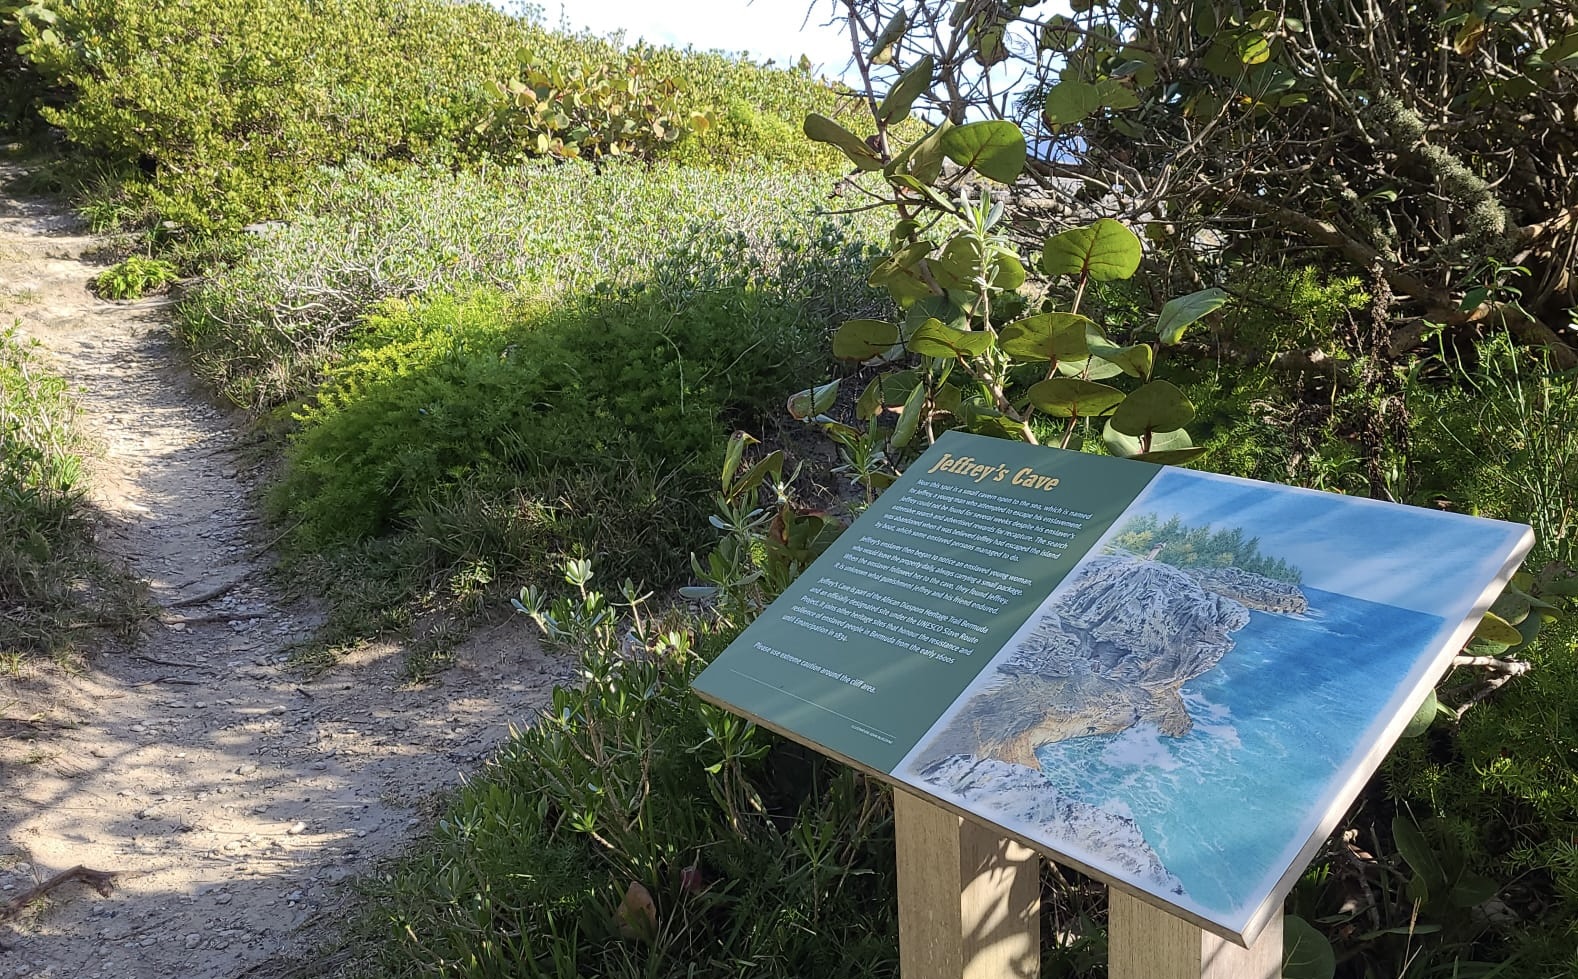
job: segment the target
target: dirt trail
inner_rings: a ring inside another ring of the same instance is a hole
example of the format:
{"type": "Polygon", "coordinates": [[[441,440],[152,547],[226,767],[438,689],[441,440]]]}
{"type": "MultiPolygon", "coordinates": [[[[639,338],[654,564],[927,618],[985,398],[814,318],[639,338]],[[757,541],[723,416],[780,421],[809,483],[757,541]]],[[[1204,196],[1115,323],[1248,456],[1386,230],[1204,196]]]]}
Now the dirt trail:
{"type": "Polygon", "coordinates": [[[0,906],[39,881],[76,864],[124,873],[107,899],[80,883],[67,884],[0,931],[0,976],[210,979],[285,974],[289,962],[329,937],[352,876],[369,871],[417,827],[416,807],[478,765],[511,725],[528,722],[570,665],[540,653],[521,624],[510,623],[461,646],[455,667],[424,688],[402,686],[400,649],[390,644],[365,650],[323,677],[308,679],[286,666],[284,649],[315,625],[310,610],[281,606],[267,584],[251,494],[256,475],[236,448],[236,420],[206,400],[183,370],[167,329],[167,303],[108,304],[87,293],[96,243],[56,204],[0,195],[0,318],[43,342],[57,368],[81,389],[82,422],[103,449],[94,474],[103,545],[149,583],[155,602],[169,609],[134,648],[106,648],[82,677],[44,668],[23,679],[0,680],[0,716],[32,722],[0,724],[0,906]],[[219,590],[211,599],[168,608],[219,590]]]}

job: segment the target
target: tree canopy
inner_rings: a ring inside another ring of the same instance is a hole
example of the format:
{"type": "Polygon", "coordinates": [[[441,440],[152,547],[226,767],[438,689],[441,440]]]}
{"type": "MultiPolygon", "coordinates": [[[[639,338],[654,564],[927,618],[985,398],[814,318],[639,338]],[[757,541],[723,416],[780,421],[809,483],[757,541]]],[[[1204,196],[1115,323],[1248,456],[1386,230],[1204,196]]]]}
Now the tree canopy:
{"type": "Polygon", "coordinates": [[[843,0],[857,56],[879,80],[929,60],[934,80],[916,102],[956,121],[987,116],[1014,120],[1039,141],[1029,170],[1044,186],[1037,200],[1056,217],[1095,214],[1144,225],[1171,272],[1198,278],[1200,265],[1222,257],[1291,258],[1366,277],[1375,296],[1376,328],[1369,352],[1396,357],[1436,330],[1470,334],[1502,324],[1523,342],[1544,346],[1561,368],[1576,365],[1578,292],[1578,31],[1572,1],[1504,0],[1294,0],[1262,7],[1223,0],[1073,0],[1071,17],[1042,4],[983,0],[843,0]]]}

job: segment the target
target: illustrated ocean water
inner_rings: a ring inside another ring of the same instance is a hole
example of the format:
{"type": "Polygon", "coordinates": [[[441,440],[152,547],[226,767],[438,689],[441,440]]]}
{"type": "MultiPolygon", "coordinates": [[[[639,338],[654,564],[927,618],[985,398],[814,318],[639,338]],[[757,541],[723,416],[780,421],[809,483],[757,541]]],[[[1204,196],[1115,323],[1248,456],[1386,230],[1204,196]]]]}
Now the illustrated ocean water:
{"type": "Polygon", "coordinates": [[[1181,696],[1195,723],[1187,734],[1167,737],[1155,725],[1141,724],[1112,737],[1075,739],[1044,745],[1036,752],[1044,778],[1060,795],[1129,817],[1192,902],[1211,912],[1235,911],[1246,878],[1278,873],[1287,865],[1289,841],[1298,839],[1299,822],[1317,807],[1326,776],[1355,746],[1355,737],[1378,712],[1411,665],[1414,653],[1440,629],[1439,617],[1305,587],[1310,612],[1299,617],[1252,610],[1249,623],[1234,634],[1235,647],[1210,670],[1185,684],[1181,696]],[[1200,820],[1201,811],[1215,812],[1216,819],[1200,820]],[[1110,790],[1093,796],[1092,785],[1110,790]]]}

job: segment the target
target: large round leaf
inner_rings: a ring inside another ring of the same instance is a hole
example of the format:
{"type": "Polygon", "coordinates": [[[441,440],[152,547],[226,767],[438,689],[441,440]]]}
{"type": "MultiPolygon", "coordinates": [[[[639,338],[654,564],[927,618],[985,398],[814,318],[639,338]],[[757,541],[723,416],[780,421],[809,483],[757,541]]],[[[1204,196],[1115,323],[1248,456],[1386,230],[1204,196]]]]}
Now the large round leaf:
{"type": "Polygon", "coordinates": [[[1401,738],[1414,738],[1424,735],[1441,710],[1439,701],[1434,690],[1432,689],[1403,730],[1401,738]]]}
{"type": "Polygon", "coordinates": [[[1092,321],[1081,315],[1063,312],[1054,312],[1034,315],[1010,323],[1001,328],[999,336],[999,347],[1012,357],[1022,361],[1077,360],[1088,357],[1087,331],[1094,327],[1092,321]]]}
{"type": "Polygon", "coordinates": [[[1095,417],[1107,413],[1124,400],[1124,392],[1110,386],[1076,378],[1055,377],[1036,383],[1028,391],[1029,401],[1039,410],[1056,417],[1095,417]]]}
{"type": "Polygon", "coordinates": [[[1071,229],[1049,237],[1044,244],[1041,263],[1042,270],[1050,275],[1067,275],[1077,278],[1086,276],[1099,282],[1130,278],[1138,268],[1141,257],[1141,244],[1139,238],[1123,224],[1111,219],[1101,219],[1089,226],[1071,229]]]}
{"type": "Polygon", "coordinates": [[[944,156],[941,144],[942,138],[953,125],[950,120],[944,119],[938,127],[900,152],[883,171],[890,175],[902,174],[911,176],[927,186],[936,181],[940,175],[944,156]]]}
{"type": "Polygon", "coordinates": [[[1081,121],[1102,107],[1101,93],[1096,85],[1074,79],[1060,81],[1048,91],[1042,116],[1048,124],[1053,126],[1066,125],[1081,121]]]}
{"type": "Polygon", "coordinates": [[[906,398],[890,441],[894,448],[901,448],[911,441],[918,428],[925,406],[925,384],[917,384],[906,398]]]}
{"type": "Polygon", "coordinates": [[[1076,21],[1062,14],[1053,14],[1044,21],[1038,43],[1041,50],[1062,53],[1066,53],[1079,44],[1083,34],[1076,21]]]}
{"type": "Polygon", "coordinates": [[[907,370],[893,373],[880,374],[872,380],[858,400],[856,407],[857,416],[866,420],[874,419],[888,407],[902,404],[920,379],[919,371],[907,370]]]}
{"type": "Polygon", "coordinates": [[[862,420],[869,421],[875,418],[885,407],[882,400],[882,375],[877,375],[866,387],[856,402],[856,416],[862,420]]]}
{"type": "Polygon", "coordinates": [[[863,170],[877,170],[883,168],[882,160],[862,139],[825,116],[813,113],[804,118],[803,133],[812,140],[833,145],[845,153],[857,167],[863,170]]]}
{"type": "Polygon", "coordinates": [[[1247,66],[1262,64],[1271,58],[1271,46],[1265,35],[1257,31],[1250,31],[1242,35],[1236,40],[1235,45],[1240,61],[1247,66]]]}
{"type": "Polygon", "coordinates": [[[896,302],[906,306],[917,299],[933,295],[932,287],[921,275],[916,268],[919,262],[929,254],[933,247],[929,242],[920,241],[906,246],[878,265],[868,277],[868,285],[879,288],[886,287],[896,302]]]}
{"type": "Polygon", "coordinates": [[[1141,461],[1161,465],[1181,465],[1189,462],[1205,454],[1208,450],[1204,447],[1193,446],[1188,448],[1166,449],[1155,449],[1128,457],[1136,461],[1141,461]]]}
{"type": "Polygon", "coordinates": [[[866,319],[854,319],[843,323],[833,336],[832,347],[834,356],[839,359],[860,362],[864,362],[883,355],[900,342],[900,332],[897,325],[889,322],[866,319]]]}
{"type": "Polygon", "coordinates": [[[1093,349],[1091,354],[1118,367],[1121,372],[1145,381],[1149,378],[1154,364],[1154,352],[1148,344],[1137,344],[1132,346],[1098,351],[1093,349]]]}
{"type": "Polygon", "coordinates": [[[1010,440],[1020,440],[1023,436],[1022,428],[1004,417],[984,414],[979,414],[969,419],[965,424],[966,430],[974,434],[1010,440]]]}
{"type": "Polygon", "coordinates": [[[959,235],[949,240],[939,253],[929,260],[929,266],[935,281],[945,289],[971,290],[982,263],[980,244],[974,237],[959,235]]]}
{"type": "Polygon", "coordinates": [[[1531,614],[1516,626],[1523,644],[1532,644],[1538,637],[1546,620],[1542,614],[1531,614]]]}
{"type": "Polygon", "coordinates": [[[898,44],[898,39],[904,37],[904,31],[909,25],[909,11],[900,7],[893,18],[877,37],[871,47],[871,64],[876,65],[885,65],[893,60],[893,50],[898,44]]]}
{"type": "Polygon", "coordinates": [[[949,295],[929,295],[916,301],[906,310],[904,328],[907,335],[924,324],[927,319],[935,318],[956,329],[967,329],[969,325],[968,314],[963,306],[949,295]]]}
{"type": "Polygon", "coordinates": [[[992,344],[992,336],[988,332],[960,330],[945,325],[937,319],[928,319],[909,336],[906,346],[910,351],[922,356],[950,359],[959,356],[973,357],[983,354],[992,344]]]}
{"type": "Polygon", "coordinates": [[[820,415],[831,409],[838,397],[840,382],[836,381],[797,392],[789,397],[787,404],[788,413],[797,420],[805,421],[820,415]]]}
{"type": "Polygon", "coordinates": [[[1017,178],[1023,169],[1026,157],[1026,147],[1023,134],[1017,126],[1010,122],[997,120],[971,123],[951,129],[942,137],[942,148],[949,158],[961,166],[974,169],[985,176],[1003,183],[1010,183],[1017,178]]]}
{"type": "Polygon", "coordinates": [[[1125,372],[1118,365],[1102,358],[1094,357],[1059,361],[1057,371],[1064,376],[1077,377],[1093,380],[1100,380],[1115,377],[1125,372]]]}
{"type": "Polygon", "coordinates": [[[1118,79],[1106,79],[1097,86],[1102,106],[1109,109],[1120,110],[1133,108],[1139,106],[1139,100],[1131,87],[1118,79]]]}
{"type": "Polygon", "coordinates": [[[989,258],[989,280],[995,288],[1010,292],[1023,285],[1027,277],[1026,271],[1015,252],[1005,248],[997,248],[989,258]]]}
{"type": "Polygon", "coordinates": [[[1494,613],[1487,611],[1473,633],[1474,638],[1497,644],[1502,644],[1508,647],[1522,643],[1522,636],[1512,624],[1494,613]]]}
{"type": "Polygon", "coordinates": [[[1125,434],[1116,430],[1110,417],[1103,430],[1103,440],[1110,453],[1119,457],[1139,459],[1165,464],[1187,461],[1203,453],[1203,448],[1195,447],[1188,432],[1183,429],[1153,433],[1148,451],[1141,452],[1145,447],[1142,438],[1125,434]]]}
{"type": "Polygon", "coordinates": [[[1164,306],[1158,318],[1157,329],[1162,343],[1168,345],[1177,344],[1187,327],[1226,303],[1229,294],[1218,288],[1210,288],[1170,300],[1164,306]]]}
{"type": "Polygon", "coordinates": [[[914,102],[930,86],[935,63],[932,55],[925,55],[898,78],[893,87],[879,105],[876,116],[880,123],[891,124],[907,117],[914,102]]]}
{"type": "Polygon", "coordinates": [[[1283,960],[1281,975],[1286,979],[1333,979],[1336,967],[1335,955],[1329,940],[1320,932],[1302,918],[1292,915],[1283,918],[1283,960]]]}
{"type": "Polygon", "coordinates": [[[1165,380],[1156,380],[1143,385],[1128,396],[1112,417],[1112,426],[1121,433],[1138,437],[1150,432],[1166,432],[1182,428],[1195,417],[1195,408],[1177,387],[1165,380]]]}
{"type": "Polygon", "coordinates": [[[903,35],[908,26],[908,13],[901,7],[874,41],[872,48],[872,64],[885,64],[890,61],[896,44],[903,35]]]}
{"type": "Polygon", "coordinates": [[[1491,606],[1490,611],[1512,626],[1518,626],[1528,617],[1535,606],[1532,598],[1513,585],[1509,583],[1491,606]]]}
{"type": "Polygon", "coordinates": [[[983,259],[980,241],[971,236],[959,235],[949,240],[940,252],[928,261],[936,282],[945,289],[958,290],[973,293],[978,289],[977,278],[983,273],[992,287],[1005,291],[1015,290],[1025,282],[1026,274],[1023,266],[1011,250],[993,245],[983,259]]]}

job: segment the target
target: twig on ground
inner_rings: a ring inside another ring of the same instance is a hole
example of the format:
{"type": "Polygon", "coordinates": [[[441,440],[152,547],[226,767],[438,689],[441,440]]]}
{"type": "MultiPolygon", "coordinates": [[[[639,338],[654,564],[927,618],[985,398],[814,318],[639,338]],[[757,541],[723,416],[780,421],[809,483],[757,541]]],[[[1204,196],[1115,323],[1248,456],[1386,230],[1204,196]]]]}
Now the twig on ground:
{"type": "Polygon", "coordinates": [[[261,558],[270,552],[275,546],[304,522],[304,516],[271,539],[260,548],[252,552],[247,556],[251,559],[261,558]]]}
{"type": "Polygon", "coordinates": [[[252,617],[244,613],[229,612],[231,613],[218,613],[186,617],[160,617],[160,623],[167,625],[192,625],[244,619],[252,617]]]}
{"type": "Polygon", "coordinates": [[[139,653],[133,655],[137,658],[153,664],[171,667],[188,668],[200,668],[200,664],[181,661],[166,660],[139,653]]]}
{"type": "Polygon", "coordinates": [[[247,576],[241,575],[226,583],[190,597],[170,602],[164,604],[163,608],[167,610],[199,605],[225,595],[244,581],[247,576]]]}
{"type": "Polygon", "coordinates": [[[115,878],[122,871],[107,871],[91,869],[81,865],[76,865],[25,891],[0,908],[0,922],[6,921],[19,914],[30,904],[62,885],[73,880],[79,880],[92,886],[103,896],[108,897],[112,892],[115,878]]]}
{"type": "Polygon", "coordinates": [[[200,686],[204,685],[204,681],[174,676],[165,676],[129,684],[130,687],[139,687],[147,685],[166,683],[165,684],[200,686]]]}

